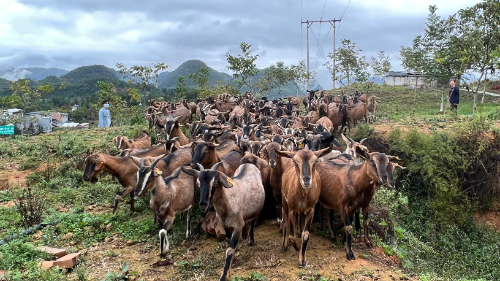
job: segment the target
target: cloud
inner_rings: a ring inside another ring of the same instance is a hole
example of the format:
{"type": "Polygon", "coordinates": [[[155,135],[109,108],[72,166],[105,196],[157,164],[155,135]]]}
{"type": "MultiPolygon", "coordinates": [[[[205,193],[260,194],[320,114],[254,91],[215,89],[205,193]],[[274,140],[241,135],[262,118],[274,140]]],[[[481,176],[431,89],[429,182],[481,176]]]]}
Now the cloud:
{"type": "MultiPolygon", "coordinates": [[[[288,64],[295,63],[306,58],[306,26],[299,24],[301,20],[333,19],[344,16],[337,29],[337,47],[342,38],[349,38],[365,51],[367,58],[382,49],[390,56],[395,68],[399,68],[399,49],[401,45],[409,45],[412,39],[424,29],[429,1],[391,0],[387,1],[353,0],[329,1],[315,0],[239,1],[219,0],[211,1],[195,0],[191,1],[175,0],[164,1],[100,0],[73,0],[69,1],[53,0],[4,0],[0,12],[0,66],[5,67],[17,67],[34,66],[72,69],[82,65],[101,64],[112,67],[121,62],[127,65],[146,64],[163,61],[175,68],[187,59],[200,59],[219,71],[227,71],[226,53],[236,53],[242,41],[252,44],[254,52],[260,55],[257,64],[261,69],[277,61],[283,61],[288,64]]],[[[326,54],[332,50],[332,30],[329,23],[313,24],[310,30],[310,69],[317,71],[320,84],[331,85],[329,74],[323,66],[326,54]]],[[[476,2],[463,0],[442,0],[438,2],[439,12],[446,15],[476,2]]]]}

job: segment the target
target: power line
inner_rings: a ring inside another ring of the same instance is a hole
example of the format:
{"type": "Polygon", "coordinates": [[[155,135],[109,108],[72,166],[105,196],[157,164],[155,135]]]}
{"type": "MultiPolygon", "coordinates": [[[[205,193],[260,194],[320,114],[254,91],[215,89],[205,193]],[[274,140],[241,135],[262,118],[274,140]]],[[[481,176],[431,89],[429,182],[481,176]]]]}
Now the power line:
{"type": "Polygon", "coordinates": [[[347,11],[347,9],[349,6],[351,2],[351,0],[349,0],[348,4],[345,9],[343,14],[342,15],[340,19],[342,20],[343,16],[344,16],[346,11],[347,11]]]}

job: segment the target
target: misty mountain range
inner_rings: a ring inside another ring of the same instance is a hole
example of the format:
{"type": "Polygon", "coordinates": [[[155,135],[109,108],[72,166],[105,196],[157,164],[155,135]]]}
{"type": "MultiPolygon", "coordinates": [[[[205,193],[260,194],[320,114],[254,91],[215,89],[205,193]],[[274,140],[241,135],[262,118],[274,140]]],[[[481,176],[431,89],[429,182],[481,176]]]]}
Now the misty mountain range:
{"type": "MultiPolygon", "coordinates": [[[[70,71],[56,68],[43,68],[35,67],[0,70],[0,93],[5,93],[11,81],[15,81],[20,78],[25,79],[31,79],[39,84],[46,83],[51,83],[57,85],[65,81],[70,85],[75,85],[85,83],[95,83],[95,81],[100,79],[112,82],[114,81],[126,81],[126,78],[116,70],[102,65],[93,65],[91,66],[83,66],[70,71]]],[[[226,73],[218,71],[206,65],[203,61],[197,60],[188,60],[172,71],[166,71],[161,73],[158,78],[158,88],[174,89],[176,85],[178,77],[181,75],[185,77],[185,83],[188,88],[195,88],[196,86],[192,80],[188,78],[189,74],[194,73],[204,67],[208,67],[209,71],[209,85],[214,86],[219,80],[224,84],[230,82],[234,82],[234,78],[230,75],[226,73]]],[[[298,90],[293,83],[289,82],[283,87],[282,92],[291,95],[297,93],[298,90]]],[[[311,89],[323,89],[323,87],[315,80],[311,80],[311,89]]],[[[264,75],[264,70],[262,70],[252,78],[253,82],[259,79],[264,75]]],[[[277,94],[277,90],[272,90],[267,94],[270,96],[277,94]]],[[[247,90],[242,87],[242,91],[247,90]]]]}

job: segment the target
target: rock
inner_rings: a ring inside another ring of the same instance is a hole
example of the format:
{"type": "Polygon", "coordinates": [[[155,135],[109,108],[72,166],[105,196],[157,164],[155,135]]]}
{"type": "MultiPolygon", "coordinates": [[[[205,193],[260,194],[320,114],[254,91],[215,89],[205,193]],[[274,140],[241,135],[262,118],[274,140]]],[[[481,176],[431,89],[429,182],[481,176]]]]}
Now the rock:
{"type": "Polygon", "coordinates": [[[72,246],[76,245],[78,243],[75,241],[71,241],[70,244],[72,246]]]}
{"type": "Polygon", "coordinates": [[[62,249],[49,247],[43,246],[41,247],[39,247],[38,250],[45,252],[58,258],[60,258],[66,255],[66,250],[62,249]]]}
{"type": "Polygon", "coordinates": [[[109,237],[105,237],[104,242],[106,243],[110,242],[111,239],[109,237]]]}
{"type": "Polygon", "coordinates": [[[4,277],[7,273],[8,272],[4,270],[0,270],[0,280],[5,280],[3,279],[4,277]]]}
{"type": "Polygon", "coordinates": [[[110,231],[112,228],[112,223],[108,223],[110,224],[106,225],[106,229],[105,227],[106,231],[110,231]]]}
{"type": "Polygon", "coordinates": [[[103,224],[101,224],[100,227],[101,230],[103,230],[107,227],[103,224]]]}
{"type": "Polygon", "coordinates": [[[33,240],[40,240],[42,237],[42,233],[43,232],[39,231],[32,235],[33,240]]]}
{"type": "Polygon", "coordinates": [[[72,268],[78,264],[78,260],[80,255],[80,253],[74,253],[65,256],[53,262],[53,267],[58,266],[56,267],[68,269],[71,268],[72,268]]]}
{"type": "Polygon", "coordinates": [[[73,234],[74,233],[70,232],[66,234],[62,237],[63,240],[67,240],[72,238],[73,236],[73,234]]]}
{"type": "Polygon", "coordinates": [[[126,243],[127,246],[132,246],[135,242],[132,240],[128,240],[126,243]]]}

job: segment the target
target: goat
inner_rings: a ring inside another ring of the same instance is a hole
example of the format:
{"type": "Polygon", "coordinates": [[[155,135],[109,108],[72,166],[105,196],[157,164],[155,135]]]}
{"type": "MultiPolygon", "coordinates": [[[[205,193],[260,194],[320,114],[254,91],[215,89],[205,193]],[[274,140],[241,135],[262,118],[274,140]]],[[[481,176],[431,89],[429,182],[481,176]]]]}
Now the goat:
{"type": "Polygon", "coordinates": [[[322,125],[326,130],[331,131],[333,127],[333,124],[331,120],[326,116],[322,117],[314,124],[322,125]]]}
{"type": "Polygon", "coordinates": [[[309,228],[313,221],[315,205],[319,198],[321,191],[321,179],[315,168],[318,158],[329,153],[334,148],[332,146],[325,149],[314,152],[305,147],[304,149],[297,152],[283,151],[274,151],[281,156],[293,159],[294,169],[287,169],[283,175],[282,184],[283,225],[283,251],[287,251],[290,240],[294,247],[299,253],[299,266],[306,266],[306,250],[309,239],[309,228]],[[296,239],[302,232],[301,239],[301,244],[300,249],[296,239]],[[293,228],[293,236],[289,236],[291,224],[293,228]],[[299,229],[302,221],[304,221],[303,229],[299,229]]]}
{"type": "Polygon", "coordinates": [[[191,167],[196,168],[198,163],[207,168],[212,166],[218,162],[222,162],[222,167],[224,172],[232,176],[240,164],[241,154],[238,147],[234,143],[233,141],[226,141],[225,143],[218,145],[213,143],[203,142],[196,142],[192,143],[191,148],[192,154],[191,167]]]}
{"type": "Polygon", "coordinates": [[[169,242],[167,233],[173,224],[176,214],[181,213],[188,212],[187,219],[186,239],[191,235],[191,224],[192,206],[194,202],[195,182],[192,177],[183,172],[180,167],[176,168],[172,175],[165,178],[161,176],[163,174],[161,170],[155,167],[161,158],[157,159],[148,166],[144,164],[144,159],[141,159],[140,162],[133,158],[132,159],[138,168],[137,175],[137,184],[135,188],[135,196],[140,196],[144,194],[146,190],[151,190],[150,207],[155,213],[155,219],[158,218],[162,226],[159,232],[160,244],[160,256],[163,258],[169,249],[169,242]]]}
{"type": "Polygon", "coordinates": [[[385,154],[376,152],[372,153],[357,148],[357,153],[361,154],[366,158],[362,165],[355,165],[339,164],[329,161],[325,161],[317,164],[317,169],[322,177],[329,179],[321,182],[321,192],[319,200],[326,208],[338,211],[341,215],[346,231],[346,250],[347,260],[356,259],[351,247],[352,239],[352,230],[351,219],[355,210],[362,207],[365,220],[365,242],[368,246],[372,245],[367,236],[368,218],[368,206],[374,193],[374,183],[381,185],[389,185],[387,178],[387,166],[389,159],[385,154]]]}
{"type": "Polygon", "coordinates": [[[175,137],[170,140],[166,140],[164,144],[159,144],[151,147],[147,149],[127,149],[122,151],[120,155],[121,157],[134,156],[141,158],[148,157],[154,157],[162,155],[166,153],[174,152],[176,150],[180,147],[180,145],[177,141],[178,137],[175,137]]]}
{"type": "Polygon", "coordinates": [[[130,194],[131,200],[130,212],[135,212],[134,200],[134,196],[132,192],[137,182],[137,174],[136,176],[137,169],[130,158],[112,156],[104,154],[92,154],[85,159],[86,164],[83,177],[84,181],[88,181],[95,184],[98,180],[98,175],[102,172],[106,172],[117,178],[119,183],[126,189],[116,195],[113,210],[113,214],[115,214],[119,203],[127,194],[130,194]]]}
{"type": "Polygon", "coordinates": [[[351,124],[355,125],[357,121],[363,119],[363,117],[366,123],[367,121],[367,108],[365,103],[361,101],[360,101],[352,106],[348,106],[346,110],[346,118],[348,121],[348,125],[349,129],[351,128],[351,124]]]}
{"type": "Polygon", "coordinates": [[[370,123],[373,123],[374,119],[375,121],[377,111],[378,109],[378,104],[376,101],[376,97],[374,96],[370,96],[368,100],[367,107],[370,123]]]}
{"type": "Polygon", "coordinates": [[[220,162],[212,166],[210,170],[205,170],[202,165],[198,165],[200,171],[195,170],[187,167],[182,167],[183,171],[199,180],[200,188],[200,201],[199,206],[202,211],[207,211],[212,204],[216,211],[217,217],[225,228],[232,232],[231,240],[227,249],[224,270],[219,280],[228,280],[229,272],[236,247],[241,235],[245,240],[249,227],[250,244],[252,247],[255,243],[254,234],[254,226],[258,216],[263,208],[265,199],[265,192],[262,184],[260,171],[256,166],[247,163],[240,166],[235,172],[235,176],[231,178],[217,169],[220,164],[220,162]]]}
{"type": "Polygon", "coordinates": [[[125,136],[119,135],[114,138],[113,137],[113,142],[116,146],[117,148],[121,150],[128,149],[143,149],[151,147],[151,139],[149,135],[146,131],[142,131],[137,137],[132,140],[130,140],[125,136]]]}
{"type": "Polygon", "coordinates": [[[168,120],[165,126],[165,140],[170,140],[171,138],[178,137],[178,141],[181,146],[189,143],[189,141],[180,128],[179,122],[178,121],[180,117],[181,116],[179,116],[169,120],[168,120]]]}

